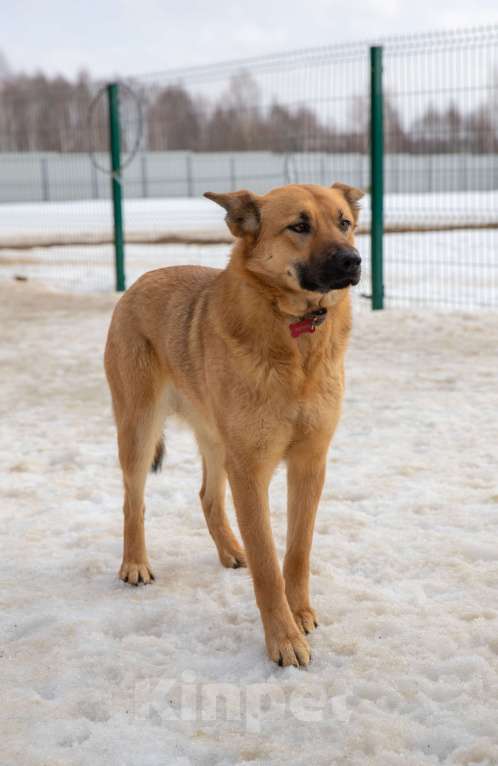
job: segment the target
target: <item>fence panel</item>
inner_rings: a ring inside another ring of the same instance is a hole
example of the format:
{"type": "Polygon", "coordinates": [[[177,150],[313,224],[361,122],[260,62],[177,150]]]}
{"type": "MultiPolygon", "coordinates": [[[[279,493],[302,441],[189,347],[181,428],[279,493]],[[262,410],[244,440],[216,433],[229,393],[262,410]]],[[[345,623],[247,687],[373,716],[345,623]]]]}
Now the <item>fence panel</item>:
{"type": "Polygon", "coordinates": [[[498,306],[498,31],[496,27],[426,35],[387,42],[384,47],[385,125],[386,226],[404,233],[385,236],[385,279],[387,306],[418,305],[475,309],[498,306]]]}
{"type": "Polygon", "coordinates": [[[0,83],[0,217],[0,277],[40,280],[61,289],[90,290],[110,290],[114,285],[113,235],[108,152],[108,118],[105,97],[95,100],[101,89],[101,85],[84,80],[68,92],[62,92],[60,79],[54,79],[50,90],[47,80],[41,77],[27,78],[21,78],[0,83]],[[90,152],[95,152],[94,162],[90,158],[90,152]]]}

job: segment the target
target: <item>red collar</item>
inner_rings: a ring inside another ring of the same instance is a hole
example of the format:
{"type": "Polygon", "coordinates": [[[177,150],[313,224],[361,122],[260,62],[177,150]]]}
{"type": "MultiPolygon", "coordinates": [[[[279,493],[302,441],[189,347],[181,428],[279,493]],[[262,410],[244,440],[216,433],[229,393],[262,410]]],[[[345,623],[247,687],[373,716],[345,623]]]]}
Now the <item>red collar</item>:
{"type": "Polygon", "coordinates": [[[317,326],[321,325],[325,320],[327,312],[327,308],[320,308],[306,314],[297,321],[290,324],[289,329],[292,337],[295,338],[299,337],[302,333],[314,333],[317,326]]]}

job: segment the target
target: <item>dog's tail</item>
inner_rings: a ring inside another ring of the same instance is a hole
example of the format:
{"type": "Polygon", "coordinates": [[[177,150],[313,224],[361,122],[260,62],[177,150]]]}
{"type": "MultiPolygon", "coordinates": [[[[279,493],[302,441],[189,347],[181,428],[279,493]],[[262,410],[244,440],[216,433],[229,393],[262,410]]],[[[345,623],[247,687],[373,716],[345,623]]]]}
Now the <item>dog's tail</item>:
{"type": "Polygon", "coordinates": [[[153,461],[151,465],[151,472],[156,473],[160,472],[162,465],[165,452],[165,447],[164,436],[161,437],[156,446],[154,457],[153,461]]]}

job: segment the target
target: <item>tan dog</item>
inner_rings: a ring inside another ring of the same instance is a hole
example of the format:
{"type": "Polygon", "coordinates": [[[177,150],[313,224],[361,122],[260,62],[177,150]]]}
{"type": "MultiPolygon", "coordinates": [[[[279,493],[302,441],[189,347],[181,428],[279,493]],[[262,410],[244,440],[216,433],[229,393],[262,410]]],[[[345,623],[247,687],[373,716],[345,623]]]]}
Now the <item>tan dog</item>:
{"type": "Polygon", "coordinates": [[[226,270],[190,266],[162,268],[143,275],[121,298],[114,311],[104,357],[118,431],[119,456],[124,478],[124,555],[119,577],[132,584],[153,580],[144,540],[144,489],[148,470],[159,468],[163,451],[163,425],[168,414],[177,413],[192,426],[202,455],[203,479],[200,496],[207,523],[224,567],[249,565],[270,657],[282,665],[307,665],[311,655],[305,636],[318,625],[309,597],[309,558],[316,512],[324,480],[327,451],[339,417],[344,385],[343,360],[351,324],[349,285],[359,282],[361,261],[353,243],[361,191],[339,183],[330,188],[311,185],[289,185],[259,197],[247,191],[204,195],[227,209],[226,223],[237,239],[226,270]],[[282,577],[270,526],[268,486],[276,465],[285,459],[288,473],[288,536],[282,577]],[[245,553],[228,524],[224,506],[227,476],[231,487],[245,553]]]}

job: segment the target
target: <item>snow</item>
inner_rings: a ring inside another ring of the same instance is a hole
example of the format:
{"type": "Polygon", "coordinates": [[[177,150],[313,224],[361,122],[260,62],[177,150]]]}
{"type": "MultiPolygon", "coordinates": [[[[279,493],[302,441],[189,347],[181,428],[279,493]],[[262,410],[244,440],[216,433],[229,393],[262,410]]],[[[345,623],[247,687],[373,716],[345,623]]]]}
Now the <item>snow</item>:
{"type": "MultiPolygon", "coordinates": [[[[36,241],[37,238],[49,242],[60,237],[70,238],[84,235],[96,238],[112,234],[112,206],[109,200],[89,200],[85,201],[46,203],[11,203],[0,205],[0,242],[8,244],[36,241]]],[[[127,232],[141,233],[146,239],[151,232],[171,234],[188,234],[200,231],[213,235],[228,236],[224,220],[224,212],[219,206],[202,198],[133,199],[124,201],[124,218],[127,232]]]]}
{"type": "MultiPolygon", "coordinates": [[[[446,308],[460,306],[469,309],[498,308],[498,268],[496,232],[480,230],[394,234],[384,237],[384,261],[386,305],[390,307],[417,304],[446,308]]],[[[43,248],[28,250],[0,250],[0,279],[22,276],[59,289],[81,291],[112,290],[115,283],[112,245],[107,246],[43,248]]],[[[227,261],[230,245],[171,244],[167,245],[126,245],[126,264],[127,284],[131,284],[145,271],[168,265],[179,265],[187,263],[223,267],[227,261]]],[[[358,296],[370,293],[369,258],[369,237],[359,234],[356,244],[363,259],[363,279],[354,293],[358,296]]]]}
{"type": "MultiPolygon", "coordinates": [[[[80,236],[100,237],[112,234],[112,209],[110,200],[84,200],[80,201],[41,203],[5,203],[0,205],[0,245],[58,241],[63,238],[69,239],[80,236]]],[[[226,237],[228,232],[224,223],[224,210],[203,197],[185,198],[166,198],[124,199],[124,217],[127,234],[142,236],[147,241],[151,234],[172,235],[197,235],[226,237]]],[[[385,194],[385,225],[420,226],[462,224],[497,223],[498,191],[481,192],[480,191],[410,194],[385,194]]],[[[368,194],[362,201],[361,225],[368,225],[370,206],[368,194]]]]}
{"type": "MultiPolygon", "coordinates": [[[[0,452],[2,523],[1,659],[0,686],[3,719],[0,762],[9,766],[150,766],[303,764],[317,766],[433,766],[444,764],[495,766],[498,762],[498,489],[496,481],[496,358],[498,327],[495,313],[357,312],[347,366],[347,393],[343,418],[330,454],[328,476],[317,522],[312,561],[312,594],[321,625],[311,637],[313,660],[308,670],[280,669],[267,659],[248,571],[222,569],[206,529],[197,494],[200,484],[199,458],[190,434],[174,422],[166,429],[169,452],[163,473],[148,480],[146,521],[149,551],[157,579],[151,587],[130,588],[116,578],[121,554],[121,479],[117,464],[110,405],[102,368],[102,350],[115,295],[55,292],[37,284],[0,281],[2,400],[0,452]]],[[[281,554],[285,544],[285,475],[279,469],[271,493],[275,536],[281,554]]]]}
{"type": "MultiPolygon", "coordinates": [[[[14,204],[0,205],[0,277],[25,276],[65,290],[90,291],[112,289],[114,283],[112,244],[86,244],[64,245],[63,241],[110,241],[112,230],[111,203],[104,201],[14,204]],[[22,243],[38,243],[34,249],[15,249],[22,243]],[[56,242],[57,247],[44,247],[40,245],[56,242]]],[[[497,229],[469,229],[453,231],[430,231],[386,235],[384,239],[385,287],[388,307],[412,304],[473,309],[498,307],[497,229]]],[[[131,284],[144,271],[173,263],[225,264],[230,245],[145,244],[155,237],[224,238],[228,236],[222,208],[205,199],[125,199],[125,217],[127,238],[141,240],[142,244],[128,244],[126,248],[127,283],[131,284]]],[[[440,194],[386,195],[386,223],[404,226],[459,225],[495,222],[498,208],[498,192],[454,193],[440,194]]],[[[369,293],[369,236],[360,234],[357,241],[364,264],[364,279],[357,293],[369,293]]],[[[363,226],[369,222],[369,201],[365,199],[360,221],[363,226]]]]}

